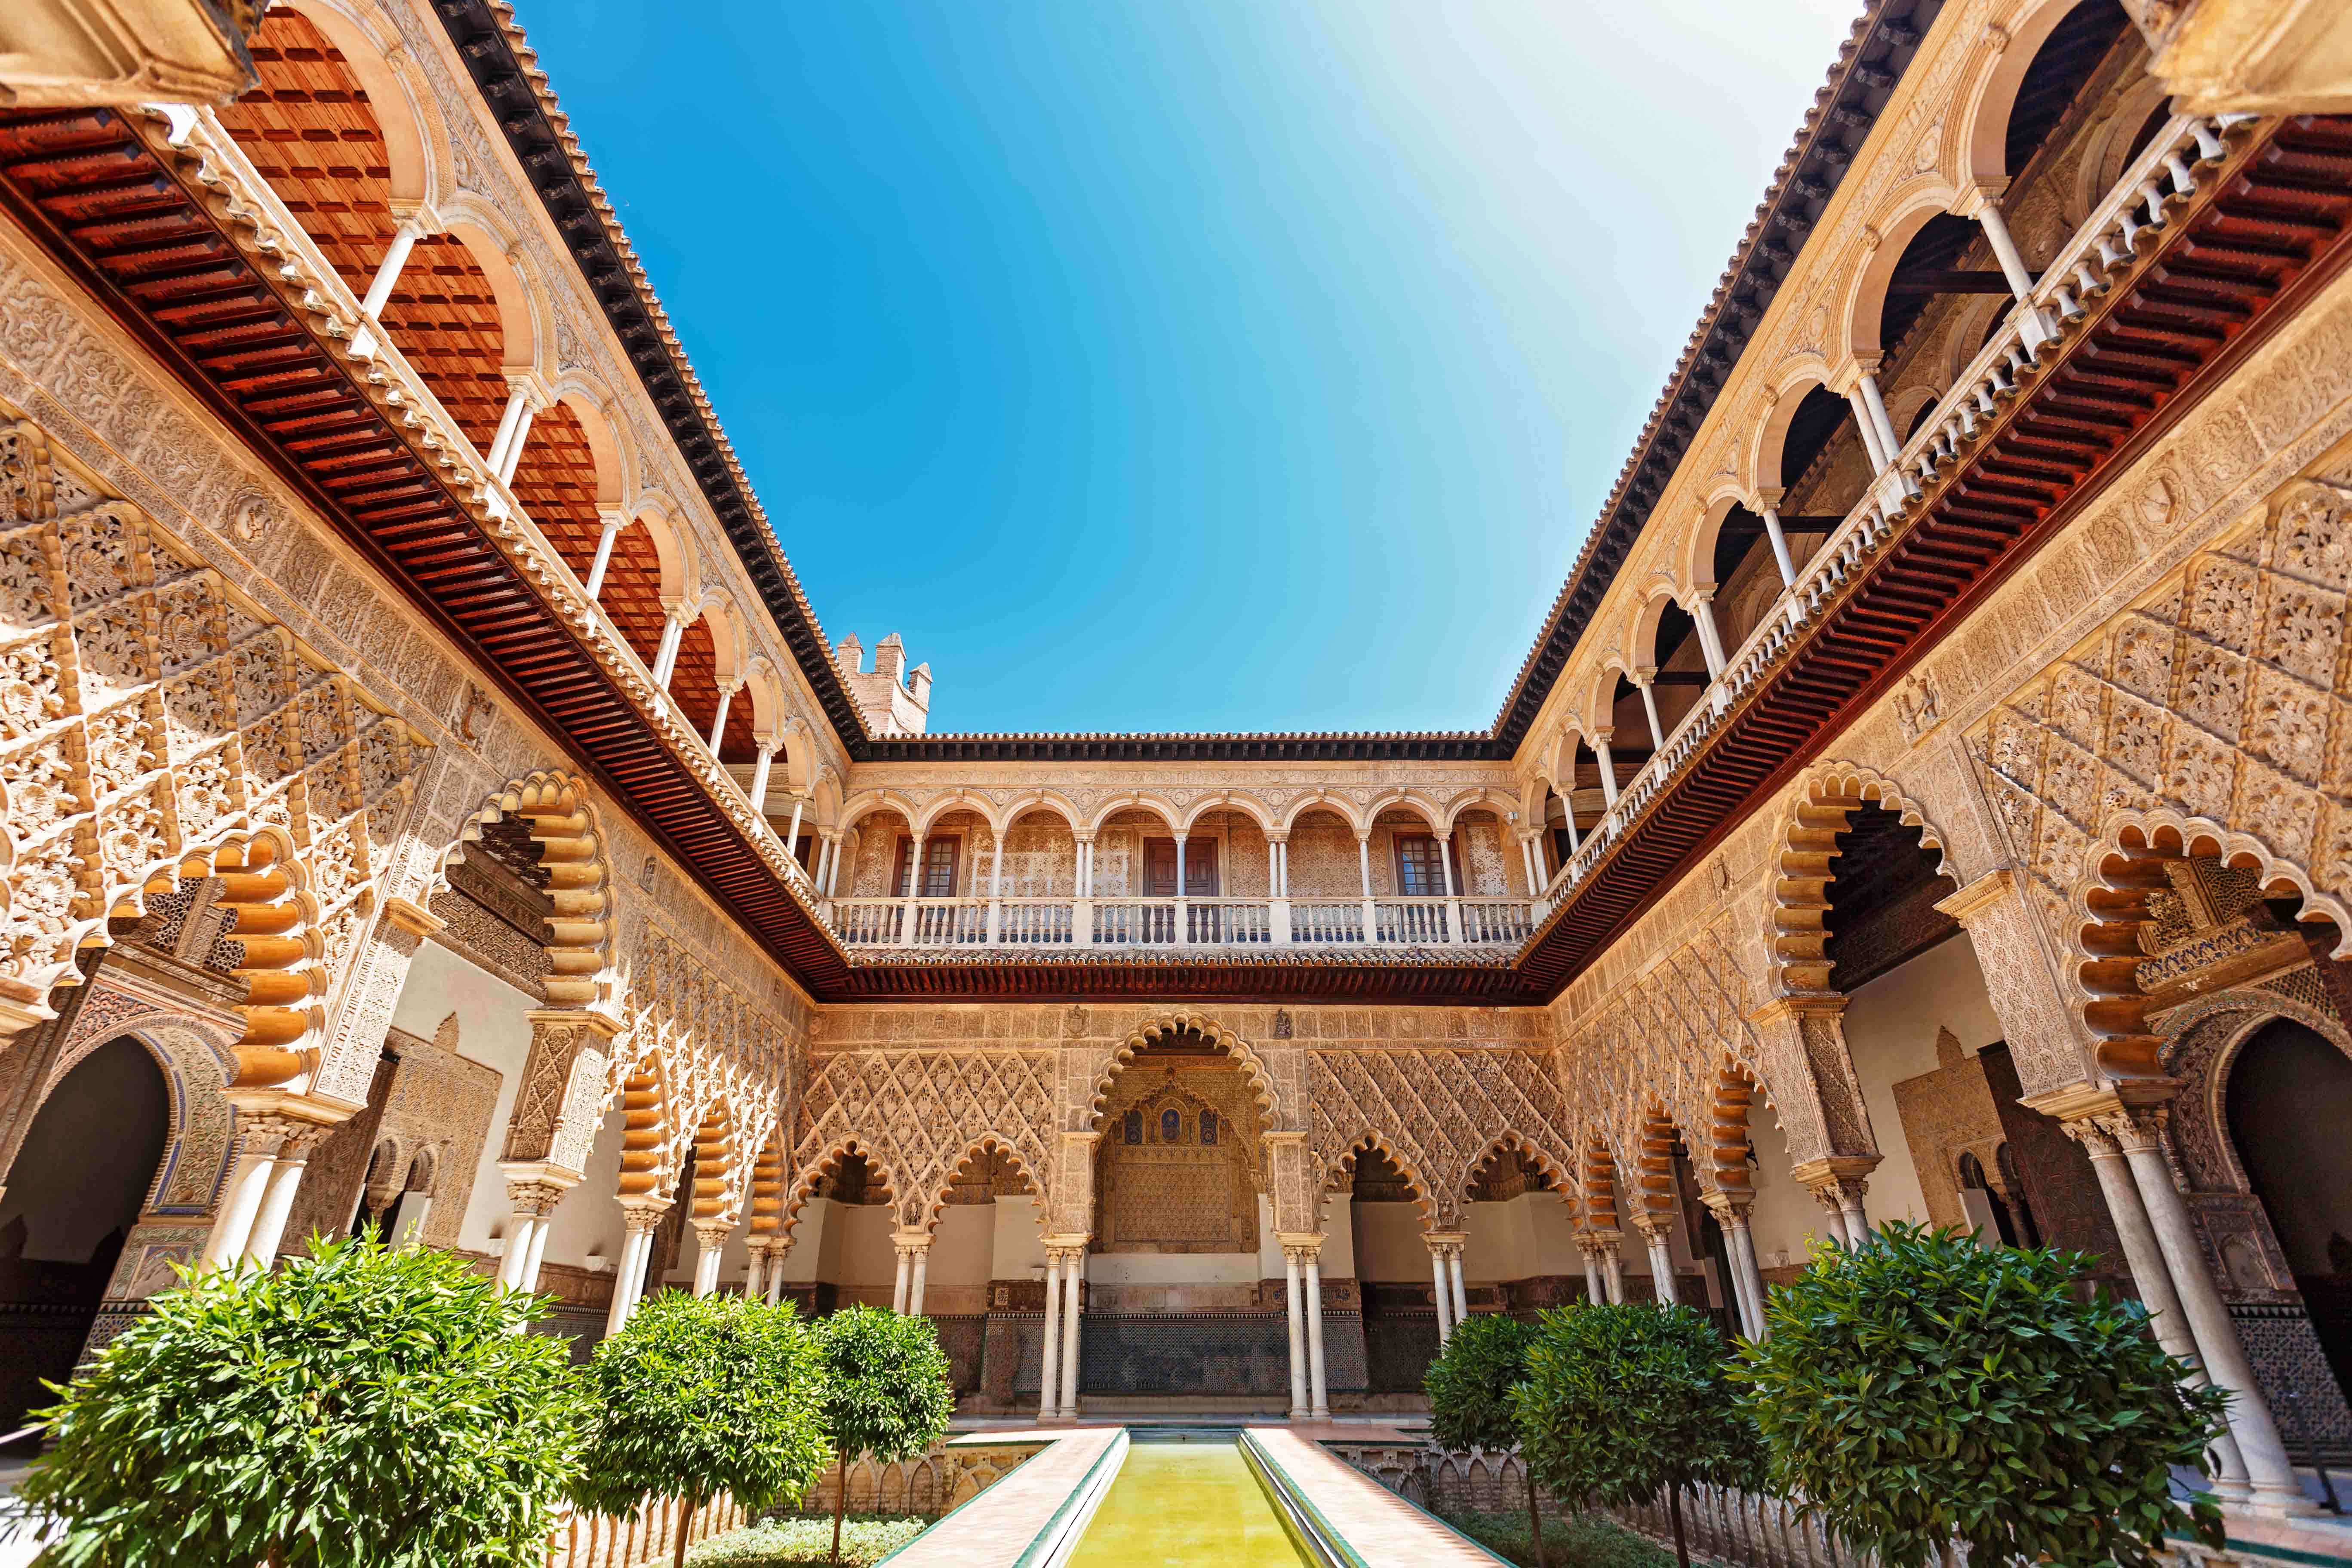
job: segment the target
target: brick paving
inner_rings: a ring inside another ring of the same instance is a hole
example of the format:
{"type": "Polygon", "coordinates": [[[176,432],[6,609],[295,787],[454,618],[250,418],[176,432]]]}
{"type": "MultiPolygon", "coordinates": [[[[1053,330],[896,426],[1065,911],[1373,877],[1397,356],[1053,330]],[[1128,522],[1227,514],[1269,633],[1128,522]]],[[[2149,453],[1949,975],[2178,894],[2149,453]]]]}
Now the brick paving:
{"type": "MultiPolygon", "coordinates": [[[[1117,1426],[1055,1428],[1029,1426],[1028,1430],[1047,1446],[887,1561],[890,1568],[1011,1568],[1123,1428],[1117,1426]]],[[[985,1434],[988,1440],[1001,1443],[1013,1435],[998,1429],[985,1434]]]]}
{"type": "Polygon", "coordinates": [[[1322,1428],[1292,1429],[1286,1426],[1252,1426],[1249,1436],[1363,1563],[1373,1565],[1409,1564],[1412,1568],[1493,1568],[1501,1561],[1324,1449],[1314,1436],[1330,1436],[1363,1442],[1360,1427],[1334,1432],[1322,1428]]]}

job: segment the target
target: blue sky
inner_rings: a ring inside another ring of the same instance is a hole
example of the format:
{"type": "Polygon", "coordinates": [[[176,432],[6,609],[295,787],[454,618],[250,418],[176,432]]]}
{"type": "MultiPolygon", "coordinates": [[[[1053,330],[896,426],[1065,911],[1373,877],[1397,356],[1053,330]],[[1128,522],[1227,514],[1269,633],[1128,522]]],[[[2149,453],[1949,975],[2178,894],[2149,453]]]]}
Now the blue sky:
{"type": "Polygon", "coordinates": [[[1859,6],[1855,0],[541,0],[520,15],[830,636],[902,634],[912,659],[934,667],[933,731],[1481,729],[1490,721],[1712,287],[1859,6]]]}

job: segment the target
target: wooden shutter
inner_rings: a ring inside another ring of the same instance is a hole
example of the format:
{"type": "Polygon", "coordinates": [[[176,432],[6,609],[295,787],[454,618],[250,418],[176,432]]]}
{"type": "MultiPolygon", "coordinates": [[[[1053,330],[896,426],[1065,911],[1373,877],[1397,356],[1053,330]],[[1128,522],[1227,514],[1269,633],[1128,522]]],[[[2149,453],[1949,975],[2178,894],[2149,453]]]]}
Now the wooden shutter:
{"type": "Polygon", "coordinates": [[[1213,839],[1188,839],[1185,847],[1185,878],[1187,897],[1218,897],[1218,843],[1213,839]]]}
{"type": "Polygon", "coordinates": [[[1175,897],[1177,891],[1175,843],[1172,838],[1150,838],[1144,841],[1144,870],[1142,896],[1150,898],[1175,897]]]}
{"type": "Polygon", "coordinates": [[[896,849],[891,883],[892,897],[903,899],[910,896],[911,889],[909,862],[912,840],[902,835],[896,840],[896,849]]]}

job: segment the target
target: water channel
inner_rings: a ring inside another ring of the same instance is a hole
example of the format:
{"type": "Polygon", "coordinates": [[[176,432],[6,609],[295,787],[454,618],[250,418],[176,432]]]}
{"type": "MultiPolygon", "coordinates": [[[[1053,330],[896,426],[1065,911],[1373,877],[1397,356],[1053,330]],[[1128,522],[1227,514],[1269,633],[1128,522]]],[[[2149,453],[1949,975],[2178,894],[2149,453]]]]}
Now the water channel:
{"type": "Polygon", "coordinates": [[[1136,1430],[1120,1470],[1069,1558],[1066,1568],[1305,1568],[1306,1563],[1232,1436],[1222,1434],[1149,1435],[1136,1430]]]}

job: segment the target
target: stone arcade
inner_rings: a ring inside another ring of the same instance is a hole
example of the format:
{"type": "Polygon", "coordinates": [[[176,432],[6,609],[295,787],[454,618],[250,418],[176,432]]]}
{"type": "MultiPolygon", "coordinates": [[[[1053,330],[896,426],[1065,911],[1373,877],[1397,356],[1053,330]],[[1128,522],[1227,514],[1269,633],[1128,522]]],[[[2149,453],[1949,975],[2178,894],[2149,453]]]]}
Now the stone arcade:
{"type": "Polygon", "coordinates": [[[255,1258],[368,1221],[554,1297],[581,1354],[654,1289],[727,1290],[931,1315],[976,1414],[1409,1409],[1428,1357],[1463,1315],[1596,1298],[1684,1300],[1752,1335],[1774,1280],[1893,1216],[2084,1248],[2236,1403],[2216,1482],[2245,1517],[2301,1510],[2293,1461],[2352,1454],[2352,102],[2317,49],[2230,54],[2231,10],[2331,25],[2317,1],[1874,0],[1834,66],[1493,723],[1460,734],[929,734],[930,667],[821,631],[518,26],[487,0],[284,0],[206,47],[18,71],[0,125],[0,763],[7,844],[0,930],[0,1396],[16,1415],[189,1263],[255,1258]]]}

